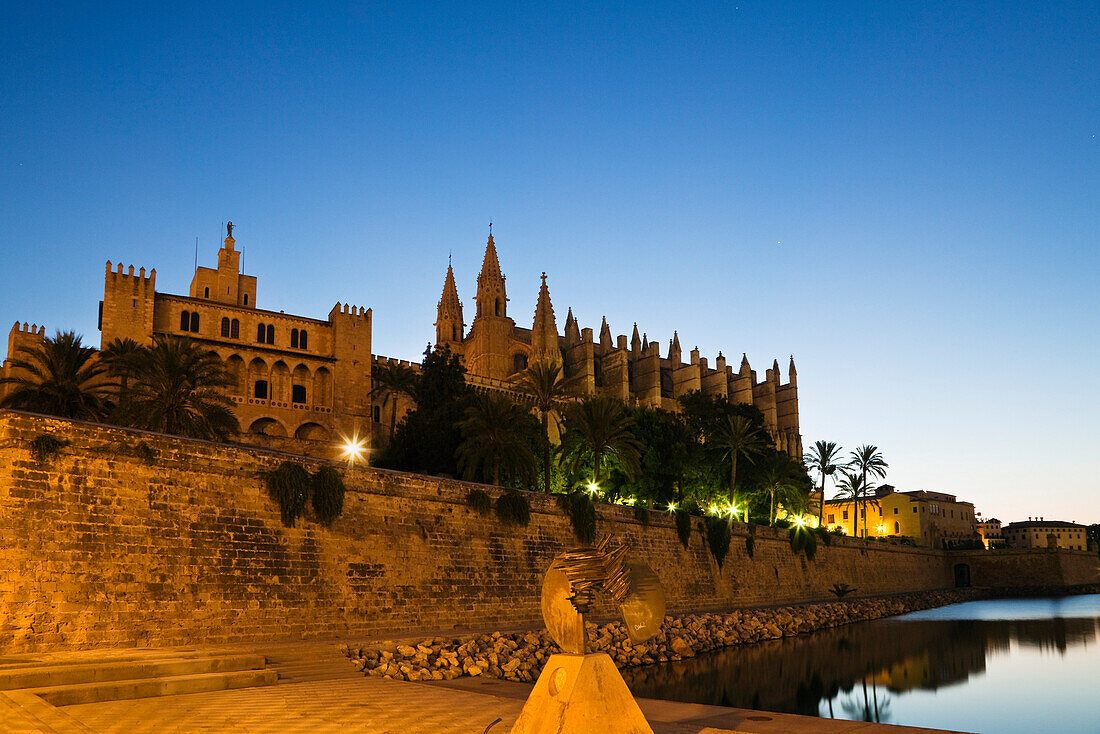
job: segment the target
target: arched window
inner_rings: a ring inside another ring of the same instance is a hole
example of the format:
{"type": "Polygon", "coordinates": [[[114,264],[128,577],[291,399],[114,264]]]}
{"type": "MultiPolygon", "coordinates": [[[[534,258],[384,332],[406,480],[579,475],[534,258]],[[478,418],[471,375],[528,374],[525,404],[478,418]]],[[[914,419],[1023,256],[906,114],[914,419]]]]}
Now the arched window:
{"type": "Polygon", "coordinates": [[[190,327],[190,313],[186,310],[181,312],[180,323],[180,331],[189,331],[190,327]]]}
{"type": "Polygon", "coordinates": [[[292,329],[291,334],[290,344],[291,348],[298,348],[299,344],[299,333],[298,329],[292,329]]]}
{"type": "Polygon", "coordinates": [[[458,327],[456,326],[452,326],[452,340],[454,341],[458,341],[458,327]]]}
{"type": "Polygon", "coordinates": [[[495,300],[495,316],[501,316],[501,302],[499,298],[495,300]]]}
{"type": "Polygon", "coordinates": [[[247,294],[243,294],[243,305],[248,305],[248,294],[246,293],[247,294]]]}
{"type": "Polygon", "coordinates": [[[230,336],[230,321],[228,317],[223,317],[221,320],[220,329],[220,333],[222,337],[227,338],[230,336]]]}
{"type": "Polygon", "coordinates": [[[303,350],[308,348],[307,333],[304,329],[299,332],[299,348],[303,349],[303,350]]]}
{"type": "Polygon", "coordinates": [[[271,344],[275,344],[275,329],[273,325],[270,324],[266,326],[266,343],[271,344]]]}
{"type": "Polygon", "coordinates": [[[240,323],[238,319],[232,319],[231,324],[231,330],[230,337],[234,339],[239,339],[239,331],[240,323]]]}
{"type": "Polygon", "coordinates": [[[197,333],[199,330],[199,316],[198,312],[192,312],[190,316],[190,331],[197,333]]]}
{"type": "Polygon", "coordinates": [[[257,328],[257,334],[256,341],[262,344],[266,342],[266,330],[265,325],[261,323],[257,328]]]}
{"type": "Polygon", "coordinates": [[[291,392],[291,399],[292,403],[303,404],[305,403],[307,394],[305,385],[293,384],[291,392]]]}
{"type": "Polygon", "coordinates": [[[520,351],[513,356],[513,367],[512,372],[515,373],[520,372],[526,369],[528,365],[528,356],[520,351]]]}
{"type": "Polygon", "coordinates": [[[900,523],[896,521],[895,520],[894,527],[895,534],[900,534],[900,523]]]}
{"type": "Polygon", "coordinates": [[[268,384],[267,380],[256,380],[254,387],[254,397],[258,399],[268,399],[268,384]]]}
{"type": "Polygon", "coordinates": [[[204,296],[205,298],[209,298],[209,287],[206,287],[204,290],[204,296]]]}

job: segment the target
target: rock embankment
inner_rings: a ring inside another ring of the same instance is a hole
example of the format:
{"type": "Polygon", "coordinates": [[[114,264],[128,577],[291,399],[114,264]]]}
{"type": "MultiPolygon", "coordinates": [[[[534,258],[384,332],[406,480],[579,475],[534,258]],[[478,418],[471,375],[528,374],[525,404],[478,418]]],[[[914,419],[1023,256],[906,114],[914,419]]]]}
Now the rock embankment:
{"type": "MultiPolygon", "coordinates": [[[[623,623],[586,624],[589,651],[607,653],[619,668],[679,660],[715,649],[798,635],[821,629],[911,612],[978,598],[982,592],[970,589],[809,604],[749,609],[668,617],[658,634],[639,646],[630,643],[623,623]]],[[[356,667],[367,675],[410,681],[454,679],[463,676],[488,676],[516,681],[535,681],[548,657],[560,651],[546,630],[425,639],[417,642],[382,642],[366,647],[344,647],[356,667]]]]}

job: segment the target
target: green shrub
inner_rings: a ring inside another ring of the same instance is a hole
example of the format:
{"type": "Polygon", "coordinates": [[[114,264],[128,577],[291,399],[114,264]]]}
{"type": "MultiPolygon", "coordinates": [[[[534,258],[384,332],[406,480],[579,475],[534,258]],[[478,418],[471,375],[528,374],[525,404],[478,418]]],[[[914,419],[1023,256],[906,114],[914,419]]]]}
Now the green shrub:
{"type": "Polygon", "coordinates": [[[269,494],[279,504],[282,522],[285,527],[293,527],[296,521],[302,514],[307,503],[312,482],[311,474],[299,464],[289,461],[284,461],[275,469],[263,474],[269,494]]]}
{"type": "Polygon", "coordinates": [[[346,488],[343,479],[337,470],[330,466],[324,466],[313,474],[311,482],[312,488],[312,504],[318,519],[323,525],[329,525],[342,513],[346,488]]]}
{"type": "Polygon", "coordinates": [[[62,447],[69,445],[68,441],[61,440],[51,435],[45,434],[40,434],[30,441],[30,450],[33,457],[37,463],[43,463],[59,452],[62,447]]]}
{"type": "Polygon", "coordinates": [[[731,540],[731,530],[729,521],[720,517],[707,516],[705,519],[706,535],[708,546],[720,569],[728,552],[731,540]]]}
{"type": "Polygon", "coordinates": [[[528,525],[530,521],[530,504],[526,497],[514,490],[509,490],[497,498],[494,507],[497,516],[506,524],[528,525]]]}
{"type": "Polygon", "coordinates": [[[559,506],[570,519],[576,537],[581,543],[590,544],[594,542],[596,533],[596,514],[593,502],[585,492],[574,492],[566,494],[560,494],[555,497],[559,506]]]}
{"type": "Polygon", "coordinates": [[[817,540],[817,534],[809,529],[795,526],[791,528],[789,536],[792,552],[796,555],[802,551],[809,560],[813,560],[816,556],[817,540]]]}
{"type": "Polygon", "coordinates": [[[838,583],[833,584],[830,590],[838,599],[842,599],[849,594],[857,590],[845,583],[838,583]]]}
{"type": "Polygon", "coordinates": [[[635,520],[639,522],[644,528],[648,528],[651,522],[651,517],[649,508],[640,503],[633,506],[633,512],[635,520]]]}
{"type": "Polygon", "coordinates": [[[685,549],[688,548],[691,534],[691,515],[687,510],[679,509],[673,512],[678,536],[685,549]]]}
{"type": "Polygon", "coordinates": [[[776,518],[773,524],[774,527],[782,529],[792,528],[792,523],[789,519],[785,518],[776,518]]]}
{"type": "Polygon", "coordinates": [[[493,505],[491,496],[483,490],[479,489],[471,489],[466,497],[466,504],[473,510],[482,515],[486,515],[492,512],[493,505]]]}
{"type": "Polygon", "coordinates": [[[822,541],[827,546],[831,546],[833,534],[828,531],[824,526],[818,526],[814,532],[819,536],[822,541]]]}

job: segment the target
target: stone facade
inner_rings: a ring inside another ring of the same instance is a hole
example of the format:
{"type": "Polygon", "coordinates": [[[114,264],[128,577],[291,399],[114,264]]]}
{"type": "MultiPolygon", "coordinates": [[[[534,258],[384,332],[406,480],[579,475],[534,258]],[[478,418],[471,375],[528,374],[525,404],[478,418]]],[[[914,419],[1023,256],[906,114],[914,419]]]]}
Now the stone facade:
{"type": "Polygon", "coordinates": [[[844,533],[863,536],[863,511],[867,513],[866,523],[868,537],[898,536],[911,538],[921,546],[941,547],[944,543],[975,539],[977,530],[973,503],[958,500],[954,495],[924,491],[898,492],[886,485],[865,503],[861,502],[858,514],[852,501],[844,499],[827,500],[824,509],[824,525],[831,530],[840,528],[844,533]]]}
{"type": "Polygon", "coordinates": [[[1000,528],[1007,547],[1020,549],[1041,548],[1063,548],[1073,550],[1088,550],[1087,526],[1065,521],[1048,521],[1043,518],[1033,520],[1029,520],[1010,523],[1000,528]]]}
{"type": "MultiPolygon", "coordinates": [[[[366,468],[348,470],[344,514],[328,529],[304,517],[294,529],[281,526],[278,507],[267,495],[260,473],[289,457],[281,454],[0,410],[0,612],[0,651],[107,645],[156,645],[229,642],[234,640],[350,637],[459,628],[538,626],[541,577],[554,555],[577,544],[568,519],[549,496],[529,494],[533,519],[528,527],[503,525],[468,508],[464,500],[473,484],[366,468]],[[67,443],[55,454],[37,460],[30,442],[45,433],[67,443]]],[[[838,539],[828,546],[820,544],[814,561],[792,553],[785,532],[758,527],[752,557],[747,553],[746,528],[738,524],[723,568],[716,566],[697,522],[685,549],[669,516],[654,511],[648,528],[636,520],[631,509],[600,505],[598,531],[612,533],[655,569],[666,590],[670,613],[828,599],[833,582],[849,583],[862,595],[938,589],[953,585],[941,552],[838,539]]],[[[612,616],[607,606],[597,608],[596,618],[612,616]]],[[[323,463],[301,459],[313,471],[323,463]]]]}
{"type": "MultiPolygon", "coordinates": [[[[299,451],[331,454],[331,443],[338,435],[369,435],[372,430],[371,379],[371,310],[337,303],[324,320],[257,308],[257,277],[240,273],[240,254],[231,235],[226,237],[218,255],[218,268],[197,267],[187,296],[157,292],[155,271],[106,263],[104,294],[100,307],[101,346],[126,337],[144,345],[152,342],[154,336],[168,334],[189,337],[221,356],[236,381],[228,392],[245,438],[264,445],[269,439],[298,439],[284,443],[299,451]]],[[[9,335],[9,361],[20,347],[43,339],[45,330],[16,323],[9,335]]]]}
{"type": "Polygon", "coordinates": [[[544,272],[531,329],[519,327],[509,315],[505,276],[501,271],[494,239],[490,233],[477,283],[475,316],[467,331],[452,268],[448,267],[435,325],[437,346],[445,346],[462,357],[471,383],[489,389],[510,390],[509,379],[524,369],[532,359],[547,359],[562,366],[566,376],[574,379],[578,396],[609,395],[630,405],[679,410],[677,398],[693,390],[758,407],[764,415],[766,427],[778,448],[801,460],[802,448],[799,426],[796,372],[792,356],[788,370],[788,382],[783,384],[777,359],[766,371],[764,380],[759,382],[745,355],[736,373],[720,352],[712,368],[696,348],[691,351],[688,362],[683,362],[678,334],[674,333],[665,356],[661,356],[659,344],[638,331],[636,323],[630,341],[624,334],[613,338],[605,318],[597,340],[591,328],[582,328],[569,309],[560,335],[544,272]]]}

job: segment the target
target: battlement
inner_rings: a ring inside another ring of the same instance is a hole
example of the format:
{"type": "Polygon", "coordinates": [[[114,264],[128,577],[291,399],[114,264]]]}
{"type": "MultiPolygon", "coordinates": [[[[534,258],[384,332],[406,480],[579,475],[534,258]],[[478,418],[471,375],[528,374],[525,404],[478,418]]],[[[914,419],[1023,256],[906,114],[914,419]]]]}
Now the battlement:
{"type": "Polygon", "coordinates": [[[146,273],[146,269],[142,266],[135,277],[135,269],[133,265],[129,265],[125,273],[123,264],[121,262],[117,263],[116,269],[112,270],[112,262],[108,260],[106,263],[106,279],[108,283],[124,279],[135,279],[143,285],[150,288],[155,288],[156,268],[150,270],[147,278],[146,273]]]}
{"type": "Polygon", "coordinates": [[[359,307],[345,303],[338,302],[330,312],[328,317],[331,322],[336,315],[358,317],[370,321],[373,311],[369,308],[359,307]]]}
{"type": "Polygon", "coordinates": [[[378,355],[372,355],[372,367],[386,365],[397,366],[407,368],[419,373],[421,370],[421,363],[378,355]]]}
{"type": "Polygon", "coordinates": [[[24,335],[33,336],[44,338],[45,332],[45,325],[41,326],[32,323],[29,326],[27,322],[20,323],[16,321],[9,333],[9,337],[22,334],[24,335]]]}

